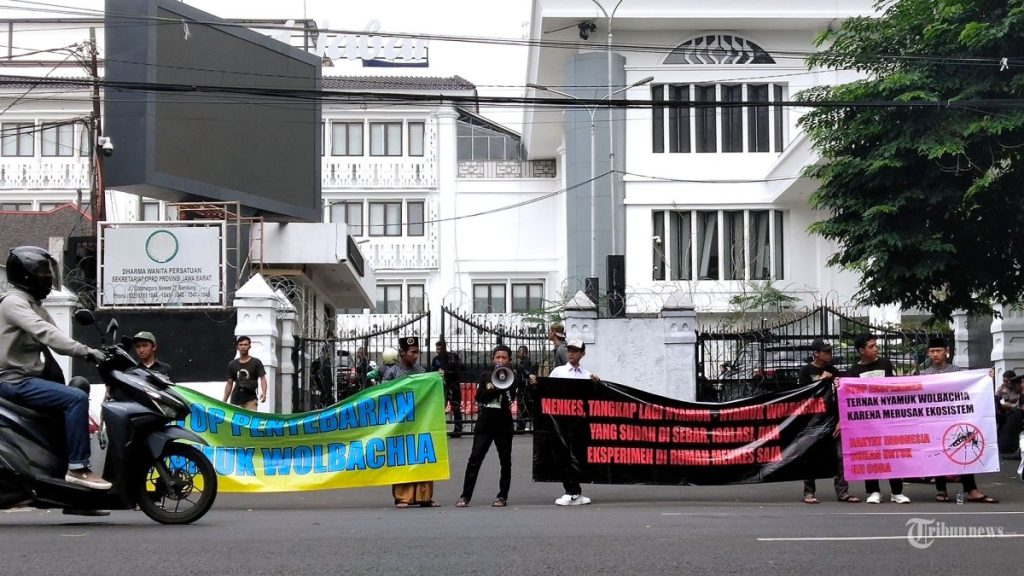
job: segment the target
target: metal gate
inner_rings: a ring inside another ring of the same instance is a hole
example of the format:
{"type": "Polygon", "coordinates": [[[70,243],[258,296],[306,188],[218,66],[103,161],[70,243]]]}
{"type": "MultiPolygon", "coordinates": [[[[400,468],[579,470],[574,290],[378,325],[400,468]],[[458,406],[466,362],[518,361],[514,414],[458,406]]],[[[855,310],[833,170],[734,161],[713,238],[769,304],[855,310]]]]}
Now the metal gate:
{"type": "Polygon", "coordinates": [[[461,405],[462,421],[454,424],[469,424],[474,423],[477,415],[475,399],[476,387],[481,377],[489,375],[493,367],[492,353],[494,348],[502,343],[512,350],[512,367],[516,372],[515,390],[519,399],[513,408],[519,431],[532,430],[531,398],[524,381],[528,374],[546,374],[552,360],[551,347],[547,339],[545,327],[539,324],[523,322],[518,315],[493,315],[489,321],[486,317],[472,318],[448,307],[442,307],[441,330],[449,352],[457,354],[460,360],[461,405]],[[520,357],[518,353],[522,348],[524,355],[520,357]]]}
{"type": "Polygon", "coordinates": [[[840,371],[858,362],[859,357],[852,343],[858,334],[869,333],[876,336],[880,355],[891,359],[898,374],[910,374],[921,368],[926,358],[929,337],[942,336],[953,342],[950,331],[904,330],[897,328],[873,326],[826,306],[820,306],[792,319],[769,326],[734,332],[699,331],[697,347],[698,361],[698,379],[697,400],[708,402],[722,402],[795,387],[800,368],[810,360],[812,340],[822,337],[833,346],[833,363],[840,371]]]}
{"type": "MultiPolygon", "coordinates": [[[[297,338],[297,353],[296,364],[298,376],[293,395],[293,411],[304,411],[326,407],[379,382],[385,368],[383,354],[386,349],[393,348],[397,351],[399,338],[413,336],[419,337],[422,352],[428,350],[431,331],[431,315],[429,311],[420,315],[396,318],[384,325],[371,325],[364,331],[343,331],[337,339],[315,339],[297,338]]],[[[427,356],[421,354],[421,362],[427,356]]],[[[430,366],[428,359],[424,366],[430,366]]]]}

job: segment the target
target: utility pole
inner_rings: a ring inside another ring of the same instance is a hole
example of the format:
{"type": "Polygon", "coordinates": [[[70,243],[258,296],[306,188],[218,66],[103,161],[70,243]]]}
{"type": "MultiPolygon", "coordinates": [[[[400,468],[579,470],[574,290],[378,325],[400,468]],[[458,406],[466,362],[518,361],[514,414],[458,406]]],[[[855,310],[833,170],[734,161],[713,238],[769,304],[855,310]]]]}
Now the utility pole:
{"type": "Polygon", "coordinates": [[[104,163],[104,157],[98,145],[98,139],[102,134],[100,89],[97,56],[96,28],[90,28],[90,73],[93,87],[92,98],[93,108],[91,118],[90,135],[92,139],[90,148],[93,172],[92,185],[90,193],[90,208],[93,222],[92,235],[96,232],[95,223],[105,220],[105,191],[103,167],[104,163]]]}

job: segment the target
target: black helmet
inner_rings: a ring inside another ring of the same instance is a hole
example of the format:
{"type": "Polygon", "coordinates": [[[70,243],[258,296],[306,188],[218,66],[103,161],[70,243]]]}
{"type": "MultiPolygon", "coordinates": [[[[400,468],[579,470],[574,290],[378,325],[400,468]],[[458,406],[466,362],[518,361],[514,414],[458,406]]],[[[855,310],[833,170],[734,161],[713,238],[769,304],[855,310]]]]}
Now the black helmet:
{"type": "Polygon", "coordinates": [[[37,246],[20,246],[10,250],[6,265],[7,279],[9,283],[26,291],[34,297],[40,300],[44,299],[54,288],[59,288],[60,284],[57,261],[47,251],[37,246]]]}

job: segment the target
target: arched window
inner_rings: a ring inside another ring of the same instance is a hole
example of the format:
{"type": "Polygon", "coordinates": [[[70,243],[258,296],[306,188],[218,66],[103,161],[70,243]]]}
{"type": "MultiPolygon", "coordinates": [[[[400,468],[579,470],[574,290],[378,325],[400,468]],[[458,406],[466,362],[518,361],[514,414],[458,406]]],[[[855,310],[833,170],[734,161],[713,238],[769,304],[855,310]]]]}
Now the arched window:
{"type": "Polygon", "coordinates": [[[701,65],[706,64],[729,65],[758,64],[775,64],[774,60],[765,50],[755,43],[738,36],[723,34],[714,34],[698,36],[679,45],[666,57],[664,64],[678,64],[701,65]]]}

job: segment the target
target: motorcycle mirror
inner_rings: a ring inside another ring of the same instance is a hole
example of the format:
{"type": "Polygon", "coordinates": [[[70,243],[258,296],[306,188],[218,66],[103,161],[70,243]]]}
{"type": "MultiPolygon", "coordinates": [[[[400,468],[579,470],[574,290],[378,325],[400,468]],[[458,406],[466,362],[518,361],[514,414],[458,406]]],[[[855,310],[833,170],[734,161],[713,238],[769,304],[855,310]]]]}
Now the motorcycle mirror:
{"type": "Polygon", "coordinates": [[[116,340],[116,336],[119,328],[119,325],[116,319],[112,318],[109,322],[107,326],[106,332],[112,335],[112,339],[116,340]]]}
{"type": "Polygon", "coordinates": [[[95,322],[95,317],[91,311],[87,309],[79,309],[74,312],[73,318],[74,316],[75,321],[81,325],[86,326],[93,325],[95,322]]]}

